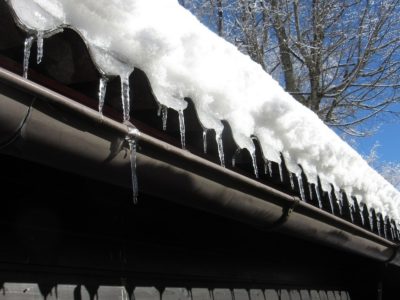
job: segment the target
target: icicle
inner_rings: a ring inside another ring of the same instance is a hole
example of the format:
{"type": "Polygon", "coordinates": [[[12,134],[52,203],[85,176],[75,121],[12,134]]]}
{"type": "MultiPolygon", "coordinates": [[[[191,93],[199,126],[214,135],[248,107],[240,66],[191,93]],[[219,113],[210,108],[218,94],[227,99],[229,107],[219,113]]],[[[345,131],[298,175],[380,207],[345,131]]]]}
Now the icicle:
{"type": "Polygon", "coordinates": [[[341,215],[343,215],[343,202],[342,193],[340,192],[337,193],[338,198],[337,202],[339,209],[340,216],[341,215]]]}
{"type": "Polygon", "coordinates": [[[374,229],[373,215],[372,214],[370,210],[369,216],[369,220],[371,231],[375,230],[374,229]]]}
{"type": "Polygon", "coordinates": [[[389,223],[390,233],[393,239],[395,238],[395,236],[392,223],[391,222],[389,223]]]}
{"type": "Polygon", "coordinates": [[[163,131],[166,131],[167,127],[168,112],[168,108],[166,106],[162,106],[162,123],[163,131]]]}
{"type": "Polygon", "coordinates": [[[354,208],[354,204],[353,204],[349,202],[349,209],[351,222],[354,223],[354,214],[355,210],[354,208]]]}
{"type": "Polygon", "coordinates": [[[313,193],[311,184],[308,184],[309,193],[311,201],[312,199],[313,201],[313,193]]]}
{"type": "Polygon", "coordinates": [[[298,175],[297,178],[298,183],[300,192],[301,200],[306,201],[305,193],[304,188],[303,181],[301,175],[298,175]]]}
{"type": "Polygon", "coordinates": [[[160,117],[161,116],[162,106],[162,105],[158,103],[158,105],[157,116],[160,117]]]}
{"type": "Polygon", "coordinates": [[[103,108],[105,100],[105,96],[107,87],[107,84],[109,80],[109,78],[105,76],[103,76],[100,78],[99,85],[99,89],[98,94],[99,104],[98,106],[99,112],[102,116],[103,114],[103,108]]]}
{"type": "Polygon", "coordinates": [[[37,64],[40,64],[42,60],[43,56],[43,40],[44,42],[43,36],[43,32],[39,31],[37,34],[37,64]]]}
{"type": "Polygon", "coordinates": [[[322,203],[320,192],[318,187],[316,185],[315,188],[316,193],[319,206],[319,207],[321,210],[323,206],[322,203]]]}
{"type": "Polygon", "coordinates": [[[218,150],[219,157],[220,161],[222,167],[225,167],[225,160],[223,146],[223,142],[221,134],[216,133],[216,139],[218,150]]]}
{"type": "Polygon", "coordinates": [[[283,180],[283,174],[282,163],[279,163],[278,165],[279,169],[279,173],[281,182],[283,182],[284,178],[283,180]]]}
{"type": "Polygon", "coordinates": [[[293,191],[295,188],[294,182],[293,175],[289,170],[289,176],[291,188],[293,191]]]}
{"type": "Polygon", "coordinates": [[[332,214],[333,212],[334,214],[334,205],[332,196],[331,192],[328,192],[328,196],[330,204],[332,214]]]}
{"type": "Polygon", "coordinates": [[[377,225],[378,235],[381,236],[382,236],[381,227],[380,217],[377,215],[376,214],[377,225]]]}
{"type": "Polygon", "coordinates": [[[30,36],[26,38],[24,44],[24,50],[23,69],[23,76],[24,78],[28,78],[28,74],[29,62],[32,44],[33,44],[34,38],[33,36],[30,36]]]}
{"type": "Polygon", "coordinates": [[[363,212],[364,212],[364,205],[360,205],[360,212],[359,210],[361,219],[362,226],[365,226],[365,220],[363,212]]]}
{"type": "Polygon", "coordinates": [[[129,121],[130,117],[130,92],[129,79],[129,75],[128,73],[120,76],[121,84],[121,93],[123,112],[123,120],[125,121],[129,121]]]}
{"type": "Polygon", "coordinates": [[[137,142],[136,137],[140,135],[140,132],[136,128],[132,126],[128,126],[129,133],[126,139],[129,145],[130,153],[131,178],[132,184],[133,203],[137,205],[138,191],[138,186],[136,169],[137,147],[137,142]]]}
{"type": "Polygon", "coordinates": [[[136,141],[133,141],[129,143],[130,151],[130,156],[131,172],[132,182],[133,200],[134,204],[137,204],[138,191],[138,187],[136,169],[136,157],[137,155],[136,150],[137,152],[136,145],[136,141]]]}
{"type": "Polygon", "coordinates": [[[203,128],[203,151],[205,155],[207,152],[207,134],[208,130],[207,128],[203,128]]]}
{"type": "Polygon", "coordinates": [[[267,162],[269,174],[270,177],[274,176],[273,175],[272,166],[272,162],[270,161],[267,162]]]}
{"type": "Polygon", "coordinates": [[[255,150],[251,152],[252,164],[253,164],[254,174],[257,179],[259,178],[258,167],[257,165],[256,154],[255,150]]]}
{"type": "Polygon", "coordinates": [[[236,167],[236,156],[240,153],[241,149],[239,148],[237,148],[234,153],[232,157],[232,163],[231,161],[232,167],[236,167]]]}
{"type": "Polygon", "coordinates": [[[385,217],[383,220],[383,226],[384,230],[383,231],[385,239],[388,239],[387,224],[387,220],[385,217]]]}
{"type": "Polygon", "coordinates": [[[183,110],[179,110],[178,112],[179,120],[179,126],[180,130],[181,142],[182,149],[184,149],[186,148],[185,141],[185,127],[184,114],[183,110]]]}

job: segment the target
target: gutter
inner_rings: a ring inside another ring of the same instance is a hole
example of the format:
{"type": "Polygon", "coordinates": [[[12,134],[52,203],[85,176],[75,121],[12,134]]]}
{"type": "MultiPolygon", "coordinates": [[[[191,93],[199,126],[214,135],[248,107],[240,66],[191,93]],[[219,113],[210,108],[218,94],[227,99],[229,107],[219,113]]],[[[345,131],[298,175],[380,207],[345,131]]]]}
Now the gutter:
{"type": "Polygon", "coordinates": [[[400,267],[400,255],[397,244],[304,202],[297,197],[284,193],[257,181],[232,171],[143,133],[137,134],[131,131],[129,126],[102,116],[96,111],[44,87],[14,74],[0,67],[0,153],[14,156],[131,189],[129,156],[123,140],[128,136],[138,141],[137,171],[139,180],[139,192],[148,194],[249,224],[263,230],[276,230],[285,234],[299,236],[304,239],[367,257],[385,263],[389,263],[400,267]]]}

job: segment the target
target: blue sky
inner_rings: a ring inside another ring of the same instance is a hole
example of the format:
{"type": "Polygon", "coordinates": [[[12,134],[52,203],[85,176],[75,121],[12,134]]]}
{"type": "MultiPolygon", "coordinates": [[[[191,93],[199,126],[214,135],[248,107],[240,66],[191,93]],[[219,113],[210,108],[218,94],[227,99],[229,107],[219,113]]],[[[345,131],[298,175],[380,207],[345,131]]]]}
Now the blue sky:
{"type": "Polygon", "coordinates": [[[380,146],[377,149],[378,156],[380,161],[391,161],[400,163],[400,120],[388,120],[387,122],[383,122],[378,132],[374,135],[369,137],[359,138],[356,141],[357,145],[356,146],[358,151],[362,154],[368,154],[371,149],[375,143],[379,143],[380,146]]]}

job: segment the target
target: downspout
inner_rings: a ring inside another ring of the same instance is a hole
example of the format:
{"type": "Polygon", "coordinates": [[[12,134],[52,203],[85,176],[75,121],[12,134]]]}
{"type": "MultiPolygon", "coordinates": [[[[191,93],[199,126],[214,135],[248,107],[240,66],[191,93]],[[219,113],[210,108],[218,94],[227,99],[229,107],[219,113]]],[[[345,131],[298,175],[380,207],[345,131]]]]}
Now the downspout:
{"type": "MultiPolygon", "coordinates": [[[[306,239],[365,256],[384,262],[392,258],[391,263],[400,267],[400,258],[397,252],[397,245],[353,224],[303,202],[297,197],[281,192],[252,179],[236,173],[143,133],[134,137],[139,140],[138,168],[139,184],[140,191],[246,223],[264,230],[274,229],[286,234],[300,236],[306,239]],[[161,183],[156,190],[154,182],[161,183]]],[[[16,124],[25,118],[23,129],[20,138],[16,139],[6,148],[2,152],[115,184],[130,188],[129,163],[128,155],[119,147],[129,132],[129,126],[101,116],[97,112],[70,99],[12,73],[0,68],[0,81],[4,83],[0,85],[0,130],[12,122],[16,124]],[[31,109],[31,113],[26,117],[29,104],[23,102],[25,98],[32,99],[33,95],[38,98],[31,109]],[[19,106],[25,114],[7,113],[19,106]],[[50,151],[52,155],[46,155],[50,151]]]]}

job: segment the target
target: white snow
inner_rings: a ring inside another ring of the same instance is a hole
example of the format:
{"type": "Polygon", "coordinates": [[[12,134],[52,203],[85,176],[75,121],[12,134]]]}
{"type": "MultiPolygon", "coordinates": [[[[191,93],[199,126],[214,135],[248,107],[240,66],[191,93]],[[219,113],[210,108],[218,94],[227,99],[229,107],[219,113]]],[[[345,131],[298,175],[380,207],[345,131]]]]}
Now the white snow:
{"type": "Polygon", "coordinates": [[[20,20],[30,31],[45,32],[63,26],[71,27],[81,34],[90,50],[94,61],[103,75],[125,77],[137,67],[144,71],[149,79],[154,93],[160,104],[178,111],[184,110],[187,105],[183,98],[190,97],[194,102],[200,120],[204,128],[216,130],[219,137],[223,129],[222,120],[228,121],[232,129],[234,138],[240,148],[247,148],[251,154],[255,151],[251,137],[256,136],[260,143],[266,160],[280,162],[280,152],[284,157],[288,168],[295,173],[300,173],[300,164],[311,182],[316,182],[319,175],[325,190],[329,190],[331,183],[337,190],[342,189],[378,211],[400,220],[400,193],[364,161],[361,156],[319,120],[315,114],[297,102],[275,81],[247,56],[243,55],[232,45],[220,38],[205,27],[192,15],[178,4],[177,0],[7,0],[20,20]]]}

